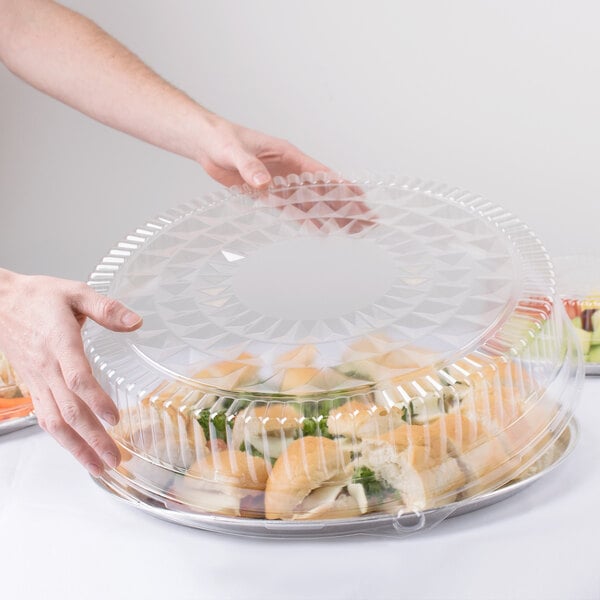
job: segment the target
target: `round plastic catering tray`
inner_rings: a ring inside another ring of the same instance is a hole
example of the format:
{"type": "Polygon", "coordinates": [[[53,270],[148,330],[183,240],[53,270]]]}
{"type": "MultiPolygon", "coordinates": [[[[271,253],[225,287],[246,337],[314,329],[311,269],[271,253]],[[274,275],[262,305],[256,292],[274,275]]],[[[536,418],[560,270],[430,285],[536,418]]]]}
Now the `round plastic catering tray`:
{"type": "Polygon", "coordinates": [[[399,513],[395,514],[377,513],[359,518],[344,518],[295,522],[276,520],[246,519],[187,510],[154,497],[148,497],[141,491],[108,478],[96,481],[101,487],[118,499],[155,517],[171,522],[191,527],[243,536],[285,538],[331,537],[361,534],[392,536],[406,535],[425,528],[429,528],[448,518],[462,515],[487,507],[511,497],[550,473],[567,459],[576,446],[578,439],[578,426],[573,419],[554,444],[532,465],[516,479],[495,490],[421,512],[399,513]]]}
{"type": "MultiPolygon", "coordinates": [[[[97,378],[118,404],[122,420],[111,430],[124,459],[117,471],[104,474],[105,483],[115,491],[190,514],[224,516],[240,523],[254,521],[268,535],[275,527],[308,531],[313,523],[336,525],[340,519],[356,524],[356,531],[386,515],[418,515],[488,494],[527,471],[550,449],[569,423],[582,378],[581,352],[554,286],[553,268],[539,240],[516,218],[473,194],[411,180],[342,183],[310,175],[279,180],[268,192],[234,190],[189,203],[146,224],[112,250],[92,274],[90,284],[130,306],[145,318],[138,332],[120,336],[90,323],[84,328],[84,342],[97,378]]],[[[429,522],[417,519],[416,529],[429,522]]]]}

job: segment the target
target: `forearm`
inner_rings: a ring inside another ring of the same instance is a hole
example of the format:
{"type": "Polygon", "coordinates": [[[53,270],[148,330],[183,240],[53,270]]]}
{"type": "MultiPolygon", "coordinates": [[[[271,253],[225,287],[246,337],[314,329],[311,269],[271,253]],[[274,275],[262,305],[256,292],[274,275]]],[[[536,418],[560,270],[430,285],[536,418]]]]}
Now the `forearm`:
{"type": "Polygon", "coordinates": [[[200,160],[202,153],[202,142],[216,126],[218,118],[157,75],[121,44],[88,19],[50,0],[0,0],[0,58],[12,72],[33,86],[96,120],[160,147],[195,160],[200,160]]]}

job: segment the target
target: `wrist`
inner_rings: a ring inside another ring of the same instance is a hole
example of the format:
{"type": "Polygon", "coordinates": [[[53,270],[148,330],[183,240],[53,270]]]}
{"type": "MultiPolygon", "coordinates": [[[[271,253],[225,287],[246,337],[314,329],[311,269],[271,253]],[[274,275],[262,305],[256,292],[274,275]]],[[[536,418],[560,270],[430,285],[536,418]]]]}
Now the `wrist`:
{"type": "Polygon", "coordinates": [[[216,149],[227,145],[227,140],[230,140],[232,136],[232,124],[224,118],[201,107],[195,126],[190,129],[192,139],[190,140],[192,149],[190,158],[201,165],[203,165],[214,157],[216,149]]]}
{"type": "Polygon", "coordinates": [[[189,137],[188,142],[189,149],[188,158],[200,164],[209,154],[209,149],[222,120],[219,116],[206,109],[198,105],[188,124],[187,131],[189,137]]]}

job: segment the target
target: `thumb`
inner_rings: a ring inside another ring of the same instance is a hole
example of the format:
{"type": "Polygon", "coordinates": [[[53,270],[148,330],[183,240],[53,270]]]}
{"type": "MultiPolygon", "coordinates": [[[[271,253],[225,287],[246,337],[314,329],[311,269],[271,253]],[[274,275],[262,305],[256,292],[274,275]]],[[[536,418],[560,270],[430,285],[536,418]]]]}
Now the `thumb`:
{"type": "Polygon", "coordinates": [[[254,188],[261,188],[267,186],[271,180],[271,176],[268,170],[262,162],[257,158],[255,156],[244,151],[240,151],[235,158],[235,165],[244,181],[254,188]]]}
{"type": "Polygon", "coordinates": [[[132,311],[120,302],[116,300],[105,296],[94,291],[83,283],[83,286],[73,299],[72,305],[75,310],[88,317],[100,325],[110,330],[123,332],[135,330],[141,325],[142,319],[138,314],[132,311]]]}

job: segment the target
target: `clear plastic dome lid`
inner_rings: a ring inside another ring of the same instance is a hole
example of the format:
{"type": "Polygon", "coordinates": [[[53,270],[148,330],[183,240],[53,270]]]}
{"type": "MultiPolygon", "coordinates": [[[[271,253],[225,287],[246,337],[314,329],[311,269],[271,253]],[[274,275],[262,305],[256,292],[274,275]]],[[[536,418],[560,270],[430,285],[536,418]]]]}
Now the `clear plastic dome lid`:
{"type": "Polygon", "coordinates": [[[404,485],[406,491],[381,495],[382,503],[424,508],[496,486],[535,459],[563,429],[572,411],[569,402],[560,402],[565,381],[575,376],[576,359],[560,303],[556,303],[552,266],[544,249],[529,229],[508,213],[473,194],[411,180],[342,183],[308,175],[280,180],[268,191],[233,190],[186,204],[148,223],[112,250],[92,275],[90,285],[128,305],[145,319],[141,329],[129,335],[111,333],[90,322],[83,335],[96,374],[121,408],[122,420],[114,432],[132,462],[124,478],[143,480],[157,493],[162,489],[174,503],[220,513],[207,498],[221,486],[235,507],[224,513],[273,519],[316,518],[322,506],[342,499],[338,516],[370,509],[366,491],[404,485]],[[148,464],[183,477],[179,482],[150,474],[148,464]],[[260,508],[241,510],[240,498],[261,496],[260,508]],[[301,487],[289,496],[290,480],[301,487]],[[250,491],[246,496],[230,492],[232,488],[250,491]]]}
{"type": "Polygon", "coordinates": [[[92,284],[122,301],[144,318],[144,327],[126,336],[96,332],[97,339],[111,340],[119,346],[119,358],[141,360],[150,370],[222,390],[298,394],[359,387],[372,380],[381,383],[419,368],[450,363],[474,351],[509,352],[520,345],[524,332],[515,322],[515,313],[528,313],[532,332],[540,325],[553,296],[552,270],[547,256],[527,229],[502,211],[472,196],[443,189],[423,190],[412,185],[364,183],[358,200],[353,187],[323,183],[302,184],[291,180],[283,193],[260,194],[243,191],[192,203],[148,224],[108,256],[93,276],[92,284]]]}

